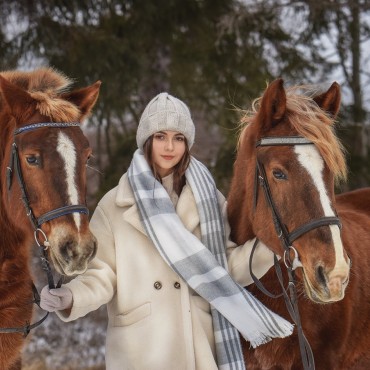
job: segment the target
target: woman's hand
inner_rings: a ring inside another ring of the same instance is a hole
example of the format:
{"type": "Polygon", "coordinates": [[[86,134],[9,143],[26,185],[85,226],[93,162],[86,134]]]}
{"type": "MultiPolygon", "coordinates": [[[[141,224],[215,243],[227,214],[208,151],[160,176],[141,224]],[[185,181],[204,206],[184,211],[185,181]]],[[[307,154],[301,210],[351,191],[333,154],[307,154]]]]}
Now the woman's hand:
{"type": "Polygon", "coordinates": [[[53,289],[49,289],[49,286],[45,286],[42,290],[40,296],[40,307],[45,310],[49,312],[59,311],[72,308],[73,297],[71,290],[66,287],[64,287],[53,289]]]}

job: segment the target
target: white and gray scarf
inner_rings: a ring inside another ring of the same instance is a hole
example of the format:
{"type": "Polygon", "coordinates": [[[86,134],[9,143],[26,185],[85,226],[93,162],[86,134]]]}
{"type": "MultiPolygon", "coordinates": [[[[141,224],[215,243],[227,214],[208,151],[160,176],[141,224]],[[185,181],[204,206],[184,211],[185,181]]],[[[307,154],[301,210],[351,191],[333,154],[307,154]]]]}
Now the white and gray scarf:
{"type": "Polygon", "coordinates": [[[128,170],[128,178],[138,206],[142,222],[147,234],[163,258],[168,264],[189,286],[210,303],[212,313],[218,365],[219,369],[245,369],[238,331],[254,348],[277,337],[286,337],[292,333],[293,325],[271,311],[233,280],[227,270],[227,262],[225,254],[225,237],[223,219],[218,202],[216,186],[210,173],[204,165],[192,157],[185,175],[194,195],[199,213],[202,241],[186,229],[178,216],[166,190],[155,178],[141,150],[137,150],[134,154],[131,164],[128,170]]]}

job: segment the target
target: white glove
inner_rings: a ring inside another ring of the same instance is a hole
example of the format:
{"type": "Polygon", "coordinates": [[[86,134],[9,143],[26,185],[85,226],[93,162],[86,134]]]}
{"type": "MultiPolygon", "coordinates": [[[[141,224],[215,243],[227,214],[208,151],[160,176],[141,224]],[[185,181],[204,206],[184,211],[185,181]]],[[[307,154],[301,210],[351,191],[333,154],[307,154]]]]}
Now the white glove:
{"type": "Polygon", "coordinates": [[[72,306],[73,298],[71,290],[67,287],[63,287],[54,289],[49,289],[48,285],[42,289],[40,296],[40,307],[45,310],[49,312],[59,311],[71,308],[72,306]]]}

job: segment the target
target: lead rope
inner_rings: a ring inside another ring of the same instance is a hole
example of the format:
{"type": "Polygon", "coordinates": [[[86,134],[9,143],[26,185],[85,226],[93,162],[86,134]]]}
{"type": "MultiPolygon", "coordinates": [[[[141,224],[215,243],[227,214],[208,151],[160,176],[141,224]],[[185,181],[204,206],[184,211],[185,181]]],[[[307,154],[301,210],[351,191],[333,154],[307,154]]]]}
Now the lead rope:
{"type": "MultiPolygon", "coordinates": [[[[39,248],[41,262],[42,268],[45,272],[48,280],[48,285],[50,289],[60,288],[63,281],[63,277],[61,277],[55,285],[51,270],[50,265],[47,254],[47,249],[49,248],[50,244],[45,234],[40,228],[35,230],[34,235],[35,241],[39,248]],[[41,234],[44,239],[42,243],[39,239],[39,234],[41,234]]],[[[25,326],[19,327],[0,328],[0,333],[23,333],[23,337],[27,337],[31,330],[35,328],[44,322],[48,316],[50,312],[46,312],[44,316],[39,320],[31,324],[27,322],[25,326]]],[[[36,304],[41,310],[43,310],[40,305],[40,296],[36,287],[32,281],[31,284],[33,295],[33,299],[30,303],[36,304]]]]}
{"type": "Polygon", "coordinates": [[[63,276],[61,276],[56,285],[54,281],[48,258],[48,254],[47,251],[50,246],[50,244],[45,233],[39,228],[37,228],[34,232],[34,236],[37,246],[38,244],[39,249],[42,269],[45,271],[47,277],[49,288],[50,289],[60,288],[62,284],[63,278],[63,276]],[[39,239],[39,233],[44,239],[43,243],[39,239]]]}
{"type": "MultiPolygon", "coordinates": [[[[315,370],[315,365],[313,352],[311,347],[303,331],[298,305],[297,292],[295,284],[295,276],[294,271],[291,267],[287,268],[289,279],[289,288],[290,298],[285,289],[283,290],[284,298],[286,305],[291,304],[294,314],[294,318],[292,318],[297,326],[297,331],[299,342],[301,356],[303,364],[305,370],[315,370]]],[[[283,284],[282,275],[280,265],[277,261],[276,254],[274,257],[274,264],[278,266],[277,271],[280,271],[279,283],[283,289],[283,284]]]]}
{"type": "Polygon", "coordinates": [[[289,281],[288,286],[290,296],[288,295],[287,290],[284,286],[282,271],[276,254],[274,254],[274,266],[279,283],[282,289],[282,293],[278,294],[274,294],[268,291],[261,282],[255,275],[252,270],[252,263],[255,250],[258,244],[259,240],[256,238],[250,257],[249,264],[249,268],[250,274],[257,288],[270,298],[276,299],[283,296],[285,304],[290,316],[294,322],[296,324],[300,350],[304,370],[315,370],[314,355],[307,339],[304,334],[301,322],[298,305],[297,294],[295,284],[294,271],[292,267],[293,263],[290,267],[286,263],[289,281]]]}

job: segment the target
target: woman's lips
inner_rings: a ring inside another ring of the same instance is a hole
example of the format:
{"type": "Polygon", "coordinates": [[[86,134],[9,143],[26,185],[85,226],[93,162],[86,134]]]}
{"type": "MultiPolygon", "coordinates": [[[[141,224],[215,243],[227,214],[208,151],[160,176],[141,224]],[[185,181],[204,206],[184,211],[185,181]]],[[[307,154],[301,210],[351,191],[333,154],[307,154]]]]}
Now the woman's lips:
{"type": "Polygon", "coordinates": [[[173,156],[162,156],[162,158],[164,158],[166,160],[171,160],[175,157],[173,156]]]}

